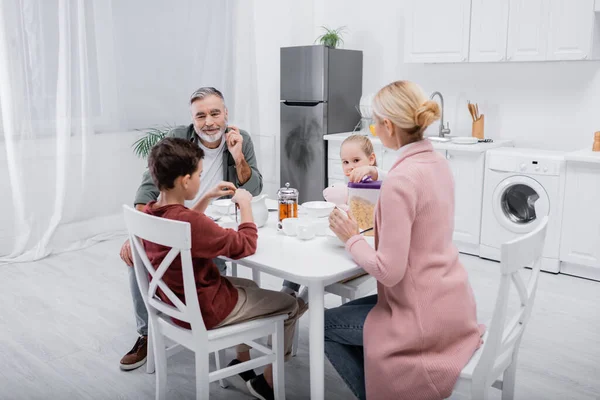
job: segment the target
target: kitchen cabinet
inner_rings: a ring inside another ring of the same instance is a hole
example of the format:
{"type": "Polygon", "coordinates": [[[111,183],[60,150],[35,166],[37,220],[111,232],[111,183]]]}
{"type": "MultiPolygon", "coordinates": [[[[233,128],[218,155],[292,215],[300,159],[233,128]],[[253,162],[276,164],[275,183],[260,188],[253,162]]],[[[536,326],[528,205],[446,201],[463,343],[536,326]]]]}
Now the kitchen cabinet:
{"type": "Polygon", "coordinates": [[[506,58],[509,10],[509,2],[505,0],[472,0],[469,61],[472,62],[495,62],[504,61],[506,58]]]}
{"type": "Polygon", "coordinates": [[[600,28],[595,11],[600,0],[410,0],[406,10],[405,21],[405,62],[432,63],[457,62],[499,62],[577,60],[600,59],[600,28]]]}
{"type": "Polygon", "coordinates": [[[555,0],[550,0],[549,21],[549,34],[547,52],[547,60],[585,60],[593,57],[593,35],[595,19],[594,8],[594,0],[579,0],[575,1],[555,0]]]}
{"type": "Polygon", "coordinates": [[[509,21],[508,32],[507,59],[510,61],[542,61],[546,59],[546,55],[548,24],[548,12],[549,0],[509,0],[509,21]]]}
{"type": "Polygon", "coordinates": [[[449,163],[454,178],[455,192],[455,206],[454,229],[453,239],[460,251],[465,253],[478,255],[479,251],[483,188],[485,165],[485,152],[479,152],[452,150],[446,150],[446,157],[449,163]]]}
{"type": "Polygon", "coordinates": [[[469,36],[471,0],[411,0],[407,6],[407,11],[405,15],[405,62],[422,63],[464,62],[468,60],[469,46],[469,36]]]}
{"type": "Polygon", "coordinates": [[[566,156],[566,170],[561,243],[560,248],[561,272],[593,279],[600,280],[600,184],[600,154],[594,154],[590,151],[583,151],[579,154],[589,153],[589,159],[596,161],[569,160],[569,155],[566,156]]]}

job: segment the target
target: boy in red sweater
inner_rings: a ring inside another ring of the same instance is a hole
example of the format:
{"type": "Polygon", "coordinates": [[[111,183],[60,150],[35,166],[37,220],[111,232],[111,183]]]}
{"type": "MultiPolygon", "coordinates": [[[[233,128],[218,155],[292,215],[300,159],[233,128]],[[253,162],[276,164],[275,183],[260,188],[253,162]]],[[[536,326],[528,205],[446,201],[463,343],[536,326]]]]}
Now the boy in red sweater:
{"type": "MultiPolygon", "coordinates": [[[[251,206],[252,195],[244,189],[236,189],[231,182],[222,182],[210,191],[191,209],[184,207],[184,201],[194,199],[200,187],[200,176],[202,169],[203,150],[191,142],[176,138],[165,138],[152,149],[148,160],[150,173],[160,192],[159,200],[146,205],[144,212],[155,216],[191,223],[191,252],[200,309],[206,328],[210,329],[268,316],[287,314],[288,318],[284,323],[284,344],[287,360],[290,354],[295,324],[298,317],[298,300],[285,293],[261,289],[251,280],[222,276],[212,259],[221,256],[238,259],[254,254],[257,244],[257,228],[253,221],[251,206]],[[222,228],[204,214],[212,199],[232,194],[240,210],[241,220],[237,231],[222,228]]],[[[262,400],[273,399],[272,366],[265,367],[264,373],[258,376],[252,370],[239,374],[246,382],[251,394],[262,400]]],[[[176,258],[163,276],[163,280],[175,294],[184,300],[184,292],[180,258],[176,258]]],[[[144,242],[147,255],[154,266],[158,267],[170,249],[153,243],[144,242]]],[[[248,345],[238,345],[237,356],[229,365],[233,365],[250,359],[248,345]]],[[[190,326],[180,321],[173,322],[185,327],[190,326]]],[[[164,302],[170,301],[161,293],[164,302]]]]}

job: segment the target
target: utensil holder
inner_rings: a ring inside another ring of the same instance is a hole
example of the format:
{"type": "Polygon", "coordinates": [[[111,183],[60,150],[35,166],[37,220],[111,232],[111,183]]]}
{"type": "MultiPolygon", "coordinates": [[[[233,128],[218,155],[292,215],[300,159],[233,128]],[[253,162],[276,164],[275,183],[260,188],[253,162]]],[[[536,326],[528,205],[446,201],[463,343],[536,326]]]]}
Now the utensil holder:
{"type": "Polygon", "coordinates": [[[477,138],[480,139],[484,139],[484,115],[481,115],[479,119],[478,119],[472,123],[472,136],[477,138]]]}

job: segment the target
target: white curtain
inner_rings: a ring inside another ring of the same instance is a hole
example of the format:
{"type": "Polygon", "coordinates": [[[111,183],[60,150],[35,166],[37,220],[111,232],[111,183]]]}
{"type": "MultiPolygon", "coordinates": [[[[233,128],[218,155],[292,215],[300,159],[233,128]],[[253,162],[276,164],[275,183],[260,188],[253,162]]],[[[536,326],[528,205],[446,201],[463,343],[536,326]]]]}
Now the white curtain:
{"type": "Polygon", "coordinates": [[[215,1],[183,0],[172,3],[158,0],[0,0],[0,208],[0,263],[31,261],[59,252],[78,249],[124,233],[120,219],[120,204],[131,203],[146,162],[135,158],[130,146],[140,134],[137,130],[159,125],[191,123],[187,101],[194,89],[201,86],[216,86],[224,92],[230,112],[230,120],[252,133],[258,133],[252,1],[237,0],[215,1]]]}

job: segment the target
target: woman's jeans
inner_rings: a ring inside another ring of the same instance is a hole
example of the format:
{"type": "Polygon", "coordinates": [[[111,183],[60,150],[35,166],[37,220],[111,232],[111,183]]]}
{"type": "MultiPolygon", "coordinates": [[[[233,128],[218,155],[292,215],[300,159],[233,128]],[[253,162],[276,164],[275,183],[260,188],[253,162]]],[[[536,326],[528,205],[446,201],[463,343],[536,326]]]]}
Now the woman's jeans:
{"type": "Polygon", "coordinates": [[[289,288],[297,292],[299,291],[300,287],[300,285],[296,283],[286,280],[284,280],[282,286],[285,287],[289,288]]]}
{"type": "Polygon", "coordinates": [[[377,294],[349,302],[337,308],[325,310],[325,354],[335,369],[358,399],[366,399],[363,342],[363,328],[367,315],[377,302],[377,294]]]}

